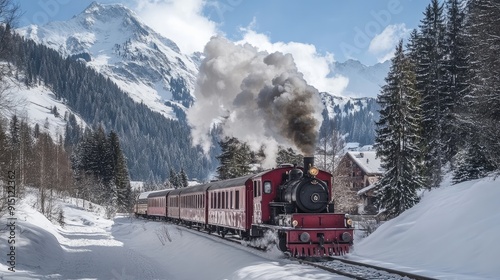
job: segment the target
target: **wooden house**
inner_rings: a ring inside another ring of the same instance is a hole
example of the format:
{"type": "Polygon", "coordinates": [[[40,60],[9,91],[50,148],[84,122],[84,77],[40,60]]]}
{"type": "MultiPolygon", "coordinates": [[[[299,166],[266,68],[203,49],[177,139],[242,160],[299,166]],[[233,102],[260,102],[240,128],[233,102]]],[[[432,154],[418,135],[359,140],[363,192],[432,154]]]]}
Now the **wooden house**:
{"type": "Polygon", "coordinates": [[[376,209],[374,205],[374,185],[383,173],[380,158],[377,157],[375,151],[348,151],[341,160],[334,172],[334,177],[333,188],[335,208],[335,212],[342,212],[352,214],[376,214],[376,209]]]}

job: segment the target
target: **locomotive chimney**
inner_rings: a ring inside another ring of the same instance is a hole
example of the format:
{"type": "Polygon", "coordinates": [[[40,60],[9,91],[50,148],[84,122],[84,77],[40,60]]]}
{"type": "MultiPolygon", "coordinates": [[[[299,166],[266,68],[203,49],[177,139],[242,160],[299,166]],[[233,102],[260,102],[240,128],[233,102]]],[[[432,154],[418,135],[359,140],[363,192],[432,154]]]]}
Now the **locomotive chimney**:
{"type": "Polygon", "coordinates": [[[314,166],[314,156],[310,156],[308,157],[304,157],[304,173],[308,174],[307,173],[307,169],[308,171],[310,167],[314,166]]]}

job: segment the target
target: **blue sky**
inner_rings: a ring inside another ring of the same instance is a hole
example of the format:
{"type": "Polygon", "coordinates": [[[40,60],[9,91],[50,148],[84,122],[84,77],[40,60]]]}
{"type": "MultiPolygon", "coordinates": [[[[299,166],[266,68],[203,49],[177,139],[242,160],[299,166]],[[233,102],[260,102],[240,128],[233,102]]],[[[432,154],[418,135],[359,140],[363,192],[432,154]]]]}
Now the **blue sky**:
{"type": "MultiPolygon", "coordinates": [[[[197,22],[202,25],[209,25],[213,32],[222,34],[234,41],[242,40],[250,30],[258,34],[265,35],[271,44],[281,42],[285,44],[293,42],[315,46],[318,55],[332,54],[335,61],[344,61],[349,58],[354,58],[370,65],[387,58],[389,53],[394,49],[393,42],[418,26],[423,10],[430,0],[315,0],[311,1],[301,0],[188,0],[175,1],[171,0],[101,0],[100,3],[123,3],[141,16],[147,16],[147,9],[153,10],[156,5],[158,12],[176,4],[176,10],[184,10],[182,6],[186,7],[187,13],[195,13],[199,17],[204,17],[206,21],[197,22]],[[379,34],[379,44],[371,42],[379,34]]],[[[66,20],[84,10],[92,1],[88,0],[17,0],[25,13],[18,25],[41,24],[55,20],[66,20]]],[[[203,47],[193,47],[189,50],[199,49],[203,47]]],[[[188,40],[195,41],[192,36],[188,40]]]]}

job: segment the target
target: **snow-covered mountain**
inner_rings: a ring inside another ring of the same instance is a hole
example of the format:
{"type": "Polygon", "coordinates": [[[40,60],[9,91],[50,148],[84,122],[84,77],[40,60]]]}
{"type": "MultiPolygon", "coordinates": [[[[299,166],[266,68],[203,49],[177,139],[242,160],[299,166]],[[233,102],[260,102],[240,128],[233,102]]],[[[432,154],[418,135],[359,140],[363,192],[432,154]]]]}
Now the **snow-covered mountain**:
{"type": "Polygon", "coordinates": [[[357,97],[371,97],[375,98],[378,94],[380,92],[381,86],[385,84],[384,80],[390,68],[390,62],[389,60],[382,63],[378,63],[371,66],[367,66],[356,60],[351,59],[344,62],[335,62],[333,69],[332,69],[335,74],[341,75],[349,79],[349,82],[343,94],[346,96],[357,97]]]}
{"type": "Polygon", "coordinates": [[[162,36],[143,23],[133,11],[120,4],[100,4],[93,2],[88,8],[68,21],[51,22],[43,26],[32,25],[19,29],[19,33],[26,38],[32,39],[58,51],[61,55],[85,60],[88,64],[99,72],[108,77],[126,92],[137,102],[142,103],[169,118],[175,118],[177,113],[192,105],[194,101],[193,91],[198,70],[196,61],[200,57],[192,57],[182,54],[174,42],[162,36]]]}

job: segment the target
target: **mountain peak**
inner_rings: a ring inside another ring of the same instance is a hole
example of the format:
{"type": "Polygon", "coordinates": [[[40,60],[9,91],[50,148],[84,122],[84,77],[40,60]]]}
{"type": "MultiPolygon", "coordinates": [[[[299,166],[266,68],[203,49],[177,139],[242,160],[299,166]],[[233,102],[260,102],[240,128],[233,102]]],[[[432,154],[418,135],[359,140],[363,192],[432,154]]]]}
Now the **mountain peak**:
{"type": "Polygon", "coordinates": [[[82,16],[86,17],[91,16],[101,21],[106,22],[118,18],[136,18],[136,14],[131,10],[122,4],[102,4],[94,1],[78,16],[82,16]]]}

